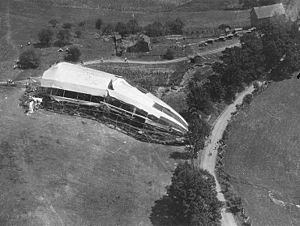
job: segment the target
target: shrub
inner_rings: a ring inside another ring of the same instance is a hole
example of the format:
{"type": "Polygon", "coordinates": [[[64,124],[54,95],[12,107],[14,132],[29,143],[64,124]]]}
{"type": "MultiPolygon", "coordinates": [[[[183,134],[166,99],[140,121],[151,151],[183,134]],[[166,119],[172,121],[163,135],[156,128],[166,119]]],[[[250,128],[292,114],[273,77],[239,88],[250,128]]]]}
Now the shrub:
{"type": "Polygon", "coordinates": [[[141,30],[139,26],[138,21],[136,19],[132,19],[128,21],[126,25],[127,29],[128,32],[132,34],[135,34],[141,30]]]}
{"type": "Polygon", "coordinates": [[[67,52],[67,53],[64,58],[66,61],[73,62],[78,62],[80,58],[81,54],[80,50],[76,47],[70,47],[68,51],[67,52]]]}
{"type": "Polygon", "coordinates": [[[82,21],[78,23],[79,28],[80,27],[84,27],[86,23],[85,21],[82,21]]]}
{"type": "Polygon", "coordinates": [[[243,99],[243,105],[246,104],[248,105],[252,102],[253,96],[252,94],[247,94],[243,99]]]}
{"type": "Polygon", "coordinates": [[[112,24],[108,24],[104,26],[102,30],[103,33],[106,34],[111,34],[113,32],[114,28],[112,24]]]}
{"type": "Polygon", "coordinates": [[[163,25],[159,22],[155,22],[153,23],[148,25],[144,28],[146,35],[151,36],[149,37],[154,37],[161,36],[165,34],[165,29],[163,25]]]}
{"type": "Polygon", "coordinates": [[[36,68],[38,67],[40,63],[40,59],[39,57],[33,49],[29,49],[21,53],[19,57],[19,64],[22,69],[36,68]]]}
{"type": "Polygon", "coordinates": [[[95,27],[96,29],[100,30],[103,24],[102,18],[101,20],[100,18],[96,20],[95,27]]]}
{"type": "Polygon", "coordinates": [[[62,26],[62,28],[66,29],[70,29],[72,26],[72,24],[70,23],[64,23],[62,26]]]}
{"type": "Polygon", "coordinates": [[[117,32],[122,36],[123,36],[129,33],[127,28],[126,24],[122,23],[123,22],[118,22],[115,27],[115,31],[117,32]]]}
{"type": "Polygon", "coordinates": [[[60,46],[61,47],[65,45],[69,44],[71,36],[70,31],[66,29],[62,29],[64,30],[60,30],[57,34],[57,38],[58,40],[56,41],[56,45],[60,46]]]}
{"type": "Polygon", "coordinates": [[[49,45],[53,37],[53,32],[49,29],[42,29],[38,34],[38,38],[41,44],[47,46],[49,45]]]}
{"type": "Polygon", "coordinates": [[[56,25],[58,24],[58,21],[55,19],[51,19],[49,22],[49,23],[53,28],[57,26],[56,25]]]}
{"type": "Polygon", "coordinates": [[[82,36],[82,32],[78,30],[76,31],[75,32],[75,36],[76,38],[80,38],[82,36]]]}
{"type": "Polygon", "coordinates": [[[174,54],[175,54],[173,50],[169,48],[163,56],[164,59],[170,60],[174,59],[174,54]]]}
{"type": "Polygon", "coordinates": [[[183,32],[183,30],[184,24],[180,18],[177,18],[173,21],[168,21],[165,26],[167,29],[167,31],[171,34],[182,34],[183,32]]]}

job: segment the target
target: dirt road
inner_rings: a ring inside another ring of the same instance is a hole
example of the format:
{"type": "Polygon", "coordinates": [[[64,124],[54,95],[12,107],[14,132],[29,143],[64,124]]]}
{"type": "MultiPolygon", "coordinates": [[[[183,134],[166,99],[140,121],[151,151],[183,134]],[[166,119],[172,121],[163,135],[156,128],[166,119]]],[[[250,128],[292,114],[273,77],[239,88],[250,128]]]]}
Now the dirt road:
{"type": "MultiPolygon", "coordinates": [[[[225,201],[225,197],[221,192],[221,188],[219,183],[217,180],[215,172],[216,158],[217,157],[218,141],[221,139],[231,117],[231,113],[236,112],[236,105],[241,104],[244,97],[246,95],[253,92],[254,88],[253,86],[250,86],[237,96],[236,100],[226,108],[216,121],[214,126],[210,137],[210,141],[205,148],[202,153],[199,157],[200,167],[208,171],[215,177],[216,181],[216,188],[218,195],[218,199],[223,202],[225,201]]],[[[222,226],[235,226],[237,225],[233,216],[231,213],[227,212],[224,207],[221,212],[222,216],[221,223],[222,226]]]]}
{"type": "MultiPolygon", "coordinates": [[[[110,59],[100,60],[96,60],[88,61],[84,62],[84,65],[89,65],[103,63],[121,63],[140,64],[151,64],[149,65],[156,64],[169,64],[176,63],[184,61],[189,60],[189,57],[180,57],[182,58],[177,58],[172,60],[156,61],[145,61],[131,60],[127,60],[127,62],[126,62],[121,58],[110,59]]],[[[204,56],[216,53],[221,52],[227,48],[229,48],[240,45],[240,43],[237,43],[223,47],[211,50],[209,50],[197,53],[198,56],[204,56]]]]}

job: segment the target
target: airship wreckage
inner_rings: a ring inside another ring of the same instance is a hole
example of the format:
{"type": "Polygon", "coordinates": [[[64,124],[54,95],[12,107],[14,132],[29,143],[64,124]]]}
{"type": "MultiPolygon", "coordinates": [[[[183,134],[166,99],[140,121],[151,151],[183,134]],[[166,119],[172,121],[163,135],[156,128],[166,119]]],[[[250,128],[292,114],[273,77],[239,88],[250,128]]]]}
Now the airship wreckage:
{"type": "Polygon", "coordinates": [[[168,105],[154,95],[143,89],[130,85],[123,77],[65,62],[61,62],[52,66],[44,72],[40,80],[40,84],[36,86],[32,95],[36,98],[42,98],[41,108],[60,113],[66,113],[72,115],[76,115],[96,120],[142,141],[156,143],[178,145],[186,144],[185,136],[188,130],[188,125],[184,118],[168,105]]]}

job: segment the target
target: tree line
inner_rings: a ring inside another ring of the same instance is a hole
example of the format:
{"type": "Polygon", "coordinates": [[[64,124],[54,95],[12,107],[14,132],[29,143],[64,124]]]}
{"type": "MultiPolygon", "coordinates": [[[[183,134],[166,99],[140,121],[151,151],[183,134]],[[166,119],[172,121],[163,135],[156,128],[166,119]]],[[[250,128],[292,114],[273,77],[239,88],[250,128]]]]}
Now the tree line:
{"type": "Polygon", "coordinates": [[[174,20],[170,20],[165,23],[164,24],[158,21],[155,21],[143,27],[139,25],[139,23],[138,19],[134,18],[131,19],[125,23],[123,22],[117,22],[115,25],[110,23],[106,24],[103,22],[101,18],[100,18],[96,20],[95,24],[95,28],[102,31],[104,35],[105,34],[111,34],[112,32],[116,32],[120,34],[121,36],[125,36],[131,34],[135,34],[139,32],[142,32],[151,37],[164,36],[162,35],[173,34],[182,34],[183,32],[184,25],[183,21],[179,18],[177,18],[174,20]]]}
{"type": "Polygon", "coordinates": [[[282,1],[280,0],[239,0],[239,2],[245,10],[246,9],[250,9],[248,8],[263,6],[270,5],[274,4],[279,3],[282,1]]]}
{"type": "Polygon", "coordinates": [[[214,110],[214,103],[222,102],[231,103],[234,99],[236,94],[244,89],[244,87],[256,80],[270,80],[277,81],[289,78],[293,72],[300,68],[300,43],[298,25],[294,22],[277,18],[274,22],[258,29],[257,32],[243,35],[240,39],[241,47],[228,48],[223,51],[219,62],[214,63],[212,67],[214,74],[208,78],[206,82],[200,81],[195,76],[189,84],[189,92],[187,98],[188,106],[207,115],[211,114],[214,110]]]}

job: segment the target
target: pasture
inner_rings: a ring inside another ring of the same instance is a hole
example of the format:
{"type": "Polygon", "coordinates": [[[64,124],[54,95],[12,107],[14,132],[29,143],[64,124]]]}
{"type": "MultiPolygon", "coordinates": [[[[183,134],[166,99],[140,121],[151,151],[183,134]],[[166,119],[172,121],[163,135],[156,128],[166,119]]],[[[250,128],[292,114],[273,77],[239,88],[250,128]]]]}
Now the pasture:
{"type": "Polygon", "coordinates": [[[48,112],[40,110],[27,117],[23,109],[18,106],[23,90],[17,89],[0,88],[1,129],[0,138],[0,192],[2,196],[0,206],[0,225],[30,226],[35,225],[72,225],[76,226],[101,225],[151,225],[149,218],[154,201],[160,198],[164,194],[166,185],[170,183],[170,178],[176,162],[168,157],[173,152],[183,151],[183,147],[173,147],[140,142],[117,131],[91,120],[48,112]]]}
{"type": "Polygon", "coordinates": [[[300,116],[299,112],[300,106],[300,99],[299,80],[295,79],[291,79],[282,82],[272,83],[262,94],[258,95],[250,105],[239,113],[231,124],[226,150],[225,159],[225,170],[231,177],[231,182],[237,192],[242,198],[243,204],[246,210],[247,214],[251,217],[253,225],[278,226],[287,225],[298,225],[300,221],[300,211],[294,206],[300,204],[300,181],[299,177],[300,169],[300,154],[299,150],[300,140],[300,116]],[[270,192],[278,199],[286,203],[285,207],[274,203],[269,196],[270,192]]]}

